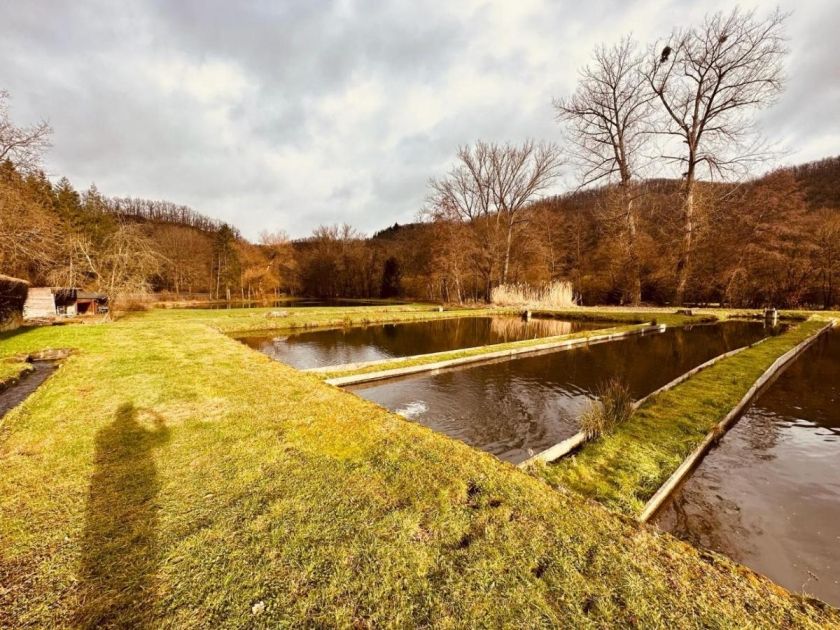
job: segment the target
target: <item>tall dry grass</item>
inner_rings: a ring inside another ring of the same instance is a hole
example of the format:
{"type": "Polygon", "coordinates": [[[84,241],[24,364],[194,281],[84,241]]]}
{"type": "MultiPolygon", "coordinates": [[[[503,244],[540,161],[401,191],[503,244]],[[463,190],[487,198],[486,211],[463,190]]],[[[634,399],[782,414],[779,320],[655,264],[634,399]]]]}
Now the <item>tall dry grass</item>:
{"type": "Polygon", "coordinates": [[[629,420],[633,414],[633,402],[628,385],[618,378],[612,378],[601,384],[598,390],[598,400],[592,402],[585,412],[579,417],[579,428],[590,440],[612,432],[619,425],[629,420]]]}
{"type": "Polygon", "coordinates": [[[541,287],[535,287],[525,284],[505,284],[494,288],[491,293],[491,303],[501,306],[526,306],[536,308],[565,308],[572,307],[577,305],[574,294],[572,283],[567,281],[556,281],[541,287]]]}

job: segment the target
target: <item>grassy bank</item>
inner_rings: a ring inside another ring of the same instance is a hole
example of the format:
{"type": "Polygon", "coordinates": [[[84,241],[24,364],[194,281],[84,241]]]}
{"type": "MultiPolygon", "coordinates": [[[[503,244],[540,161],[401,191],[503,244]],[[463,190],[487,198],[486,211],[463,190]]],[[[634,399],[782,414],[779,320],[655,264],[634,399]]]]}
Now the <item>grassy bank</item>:
{"type": "Polygon", "coordinates": [[[424,626],[607,626],[611,625],[816,627],[840,623],[837,612],[802,600],[720,556],[705,553],[610,514],[595,504],[561,493],[499,461],[260,355],[207,325],[183,315],[171,320],[139,315],[117,324],[39,328],[0,336],[0,354],[7,356],[52,347],[78,349],[38,391],[0,423],[0,627],[90,625],[245,626],[257,625],[424,626]]]}
{"type": "Polygon", "coordinates": [[[824,322],[812,320],[793,326],[789,331],[721,361],[670,390],[657,395],[642,406],[631,419],[612,433],[586,444],[574,455],[551,464],[534,468],[533,472],[553,485],[568,488],[626,514],[637,516],[654,493],[703,439],[713,426],[723,419],[774,360],[824,326],[824,322]]]}

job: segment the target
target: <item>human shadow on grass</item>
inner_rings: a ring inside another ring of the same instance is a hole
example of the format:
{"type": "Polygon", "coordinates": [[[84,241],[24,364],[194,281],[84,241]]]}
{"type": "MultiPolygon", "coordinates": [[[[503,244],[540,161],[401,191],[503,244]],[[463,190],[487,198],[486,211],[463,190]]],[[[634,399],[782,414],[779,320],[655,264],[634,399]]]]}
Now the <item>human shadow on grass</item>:
{"type": "Polygon", "coordinates": [[[160,485],[154,460],[154,450],[169,441],[169,430],[161,416],[148,410],[139,410],[131,403],[124,403],[117,409],[113,422],[99,430],[96,436],[93,473],[88,495],[79,574],[80,598],[74,617],[75,625],[82,627],[143,627],[152,615],[157,593],[156,574],[159,562],[157,500],[160,485]],[[141,424],[138,415],[151,417],[150,429],[141,424]]]}

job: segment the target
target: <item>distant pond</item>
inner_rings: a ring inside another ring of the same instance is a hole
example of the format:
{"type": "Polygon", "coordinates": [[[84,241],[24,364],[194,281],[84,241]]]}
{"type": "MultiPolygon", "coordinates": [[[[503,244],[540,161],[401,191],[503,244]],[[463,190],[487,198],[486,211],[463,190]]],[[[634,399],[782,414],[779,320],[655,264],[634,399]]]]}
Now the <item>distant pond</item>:
{"type": "Polygon", "coordinates": [[[626,381],[634,398],[643,397],[692,368],[723,352],[757,341],[771,332],[760,323],[728,322],[714,325],[702,325],[573,349],[449,369],[408,377],[351,386],[351,391],[422,424],[514,463],[520,462],[576,433],[578,429],[577,419],[593,399],[598,388],[607,378],[618,377],[626,381]]]}
{"type": "Polygon", "coordinates": [[[751,406],[655,518],[658,526],[692,543],[721,552],[767,576],[792,591],[814,595],[832,605],[840,607],[840,330],[825,334],[794,363],[751,406]]]}
{"type": "Polygon", "coordinates": [[[270,335],[239,337],[240,341],[279,361],[302,369],[401,357],[566,334],[581,330],[603,328],[612,324],[535,319],[528,321],[515,317],[462,317],[436,320],[297,332],[279,336],[276,331],[270,335]]]}

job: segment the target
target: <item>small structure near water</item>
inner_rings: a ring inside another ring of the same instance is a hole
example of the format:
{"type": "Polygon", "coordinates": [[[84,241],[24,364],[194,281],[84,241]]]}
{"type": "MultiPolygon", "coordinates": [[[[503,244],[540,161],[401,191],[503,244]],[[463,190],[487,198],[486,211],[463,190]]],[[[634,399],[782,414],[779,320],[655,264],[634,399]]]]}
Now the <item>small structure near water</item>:
{"type": "Polygon", "coordinates": [[[24,319],[52,318],[63,315],[68,317],[99,314],[108,312],[108,297],[101,293],[86,291],[75,288],[38,287],[30,289],[23,311],[24,319]]]}

